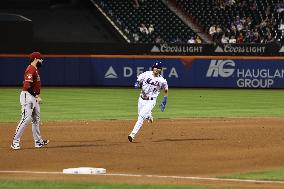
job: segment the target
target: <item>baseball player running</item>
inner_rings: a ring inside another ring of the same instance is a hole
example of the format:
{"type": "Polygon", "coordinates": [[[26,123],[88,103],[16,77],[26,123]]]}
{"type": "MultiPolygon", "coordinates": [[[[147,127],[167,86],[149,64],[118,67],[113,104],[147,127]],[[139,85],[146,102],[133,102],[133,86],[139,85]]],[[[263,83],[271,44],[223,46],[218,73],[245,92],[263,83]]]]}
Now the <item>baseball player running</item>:
{"type": "Polygon", "coordinates": [[[27,68],[24,74],[24,78],[22,91],[20,95],[20,103],[22,107],[21,111],[22,111],[21,119],[17,127],[11,146],[13,150],[20,150],[20,140],[23,133],[28,124],[32,121],[32,130],[33,136],[35,143],[35,148],[40,148],[48,144],[50,140],[43,140],[41,137],[39,128],[40,124],[40,104],[42,100],[40,96],[41,82],[38,68],[42,66],[43,59],[41,54],[38,52],[34,52],[30,54],[30,64],[27,68]]]}
{"type": "Polygon", "coordinates": [[[166,79],[164,79],[161,75],[162,67],[162,63],[160,62],[156,62],[152,67],[152,71],[147,71],[139,75],[137,81],[134,86],[136,88],[140,88],[142,89],[138,100],[138,119],[133,129],[129,135],[127,139],[131,142],[133,142],[135,137],[142,125],[145,119],[152,123],[153,121],[152,110],[155,106],[156,102],[156,100],[160,92],[160,88],[164,90],[164,97],[160,105],[161,111],[164,112],[167,101],[168,91],[168,85],[166,79]]]}

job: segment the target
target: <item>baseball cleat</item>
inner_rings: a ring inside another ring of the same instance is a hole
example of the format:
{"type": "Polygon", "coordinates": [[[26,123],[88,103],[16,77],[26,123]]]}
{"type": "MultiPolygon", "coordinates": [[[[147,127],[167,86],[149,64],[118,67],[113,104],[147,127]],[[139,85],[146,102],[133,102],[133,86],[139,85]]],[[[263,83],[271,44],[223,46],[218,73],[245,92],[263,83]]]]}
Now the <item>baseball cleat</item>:
{"type": "Polygon", "coordinates": [[[134,140],[134,138],[135,134],[131,133],[128,137],[129,142],[133,142],[134,140]]]}
{"type": "Polygon", "coordinates": [[[148,121],[148,123],[153,123],[154,119],[153,120],[153,116],[149,116],[146,118],[148,121]]]}
{"type": "Polygon", "coordinates": [[[46,146],[49,142],[49,140],[41,140],[43,141],[39,141],[35,142],[35,148],[40,148],[46,146]]]}
{"type": "Polygon", "coordinates": [[[20,147],[19,143],[12,143],[11,146],[12,149],[15,150],[19,150],[20,148],[20,147]]]}
{"type": "Polygon", "coordinates": [[[129,142],[133,142],[134,138],[131,138],[133,137],[129,135],[128,138],[129,142]]]}

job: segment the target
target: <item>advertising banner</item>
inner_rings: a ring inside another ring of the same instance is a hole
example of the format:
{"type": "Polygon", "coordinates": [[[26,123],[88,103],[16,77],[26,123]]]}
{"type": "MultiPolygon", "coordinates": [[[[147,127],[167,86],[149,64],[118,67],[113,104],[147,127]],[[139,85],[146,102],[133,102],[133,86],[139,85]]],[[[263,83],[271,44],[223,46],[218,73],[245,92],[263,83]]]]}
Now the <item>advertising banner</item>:
{"type": "Polygon", "coordinates": [[[167,80],[170,85],[176,87],[202,87],[235,88],[284,88],[284,60],[266,60],[222,59],[194,59],[187,58],[183,59],[107,59],[105,60],[93,59],[96,65],[104,64],[96,74],[101,82],[96,84],[109,85],[113,85],[128,86],[135,82],[136,76],[144,71],[151,69],[152,64],[157,61],[161,61],[164,65],[162,74],[167,80]]]}
{"type": "MultiPolygon", "coordinates": [[[[43,86],[125,86],[132,87],[136,80],[138,75],[147,70],[151,70],[152,65],[156,62],[162,62],[163,67],[162,74],[171,87],[189,87],[212,88],[284,88],[284,59],[241,59],[234,58],[230,59],[214,58],[199,59],[185,58],[114,58],[88,57],[84,58],[80,57],[75,58],[73,57],[49,57],[44,60],[43,66],[40,71],[43,86]]],[[[28,59],[15,57],[0,57],[0,62],[2,73],[0,76],[0,86],[15,85],[22,85],[24,71],[28,63],[28,59]]]]}
{"type": "Polygon", "coordinates": [[[48,55],[120,55],[149,55],[172,56],[272,56],[270,57],[279,56],[277,57],[283,56],[284,49],[284,45],[279,43],[255,44],[187,44],[189,43],[181,44],[170,43],[168,44],[145,44],[113,43],[76,43],[46,42],[41,42],[37,43],[22,43],[21,45],[10,43],[5,44],[0,43],[0,52],[3,54],[21,54],[25,53],[27,54],[34,50],[35,46],[41,52],[48,55]]]}

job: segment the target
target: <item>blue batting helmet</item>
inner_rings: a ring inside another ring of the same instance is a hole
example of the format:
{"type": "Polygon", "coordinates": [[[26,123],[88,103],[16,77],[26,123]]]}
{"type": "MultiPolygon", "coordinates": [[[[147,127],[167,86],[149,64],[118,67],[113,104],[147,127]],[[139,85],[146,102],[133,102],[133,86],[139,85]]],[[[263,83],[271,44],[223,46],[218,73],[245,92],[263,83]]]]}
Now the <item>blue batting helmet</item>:
{"type": "Polygon", "coordinates": [[[157,62],[153,64],[152,69],[157,68],[158,69],[162,69],[162,63],[161,62],[157,62]]]}

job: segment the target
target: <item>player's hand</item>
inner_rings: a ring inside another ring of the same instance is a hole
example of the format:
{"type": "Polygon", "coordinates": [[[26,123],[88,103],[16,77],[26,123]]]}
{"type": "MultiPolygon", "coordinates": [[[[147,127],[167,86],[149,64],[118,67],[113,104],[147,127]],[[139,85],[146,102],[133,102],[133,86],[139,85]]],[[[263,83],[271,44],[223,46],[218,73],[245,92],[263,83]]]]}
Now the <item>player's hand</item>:
{"type": "Polygon", "coordinates": [[[163,113],[164,111],[166,106],[167,100],[167,96],[164,96],[164,97],[160,105],[160,108],[163,113]]]}
{"type": "Polygon", "coordinates": [[[38,96],[37,95],[36,100],[39,104],[42,104],[42,100],[40,96],[38,96]]]}
{"type": "Polygon", "coordinates": [[[135,82],[134,87],[135,88],[140,88],[142,86],[138,83],[140,82],[135,82]]]}

